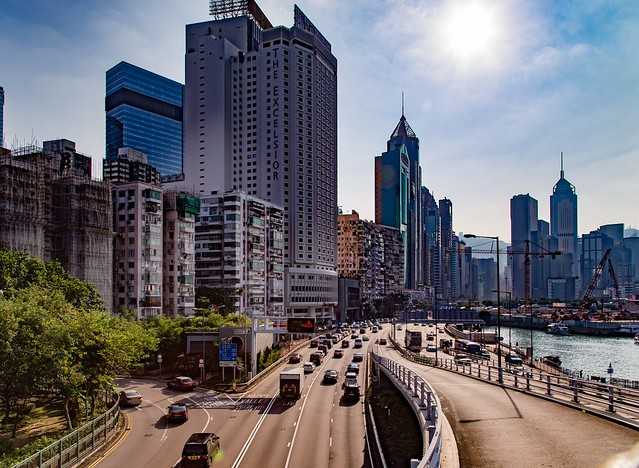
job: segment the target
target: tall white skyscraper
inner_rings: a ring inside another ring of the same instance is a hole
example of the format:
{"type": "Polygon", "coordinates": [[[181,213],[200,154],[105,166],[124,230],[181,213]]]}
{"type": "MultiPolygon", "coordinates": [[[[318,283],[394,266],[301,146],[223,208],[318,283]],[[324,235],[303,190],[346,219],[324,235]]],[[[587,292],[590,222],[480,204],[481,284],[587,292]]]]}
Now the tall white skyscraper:
{"type": "Polygon", "coordinates": [[[337,301],[336,247],[337,187],[337,61],[328,42],[299,8],[294,8],[294,27],[273,26],[253,0],[239,2],[211,1],[212,20],[186,26],[184,118],[184,161],[185,183],[202,196],[210,195],[214,191],[242,191],[283,207],[284,221],[285,305],[289,315],[331,318],[337,301]]]}

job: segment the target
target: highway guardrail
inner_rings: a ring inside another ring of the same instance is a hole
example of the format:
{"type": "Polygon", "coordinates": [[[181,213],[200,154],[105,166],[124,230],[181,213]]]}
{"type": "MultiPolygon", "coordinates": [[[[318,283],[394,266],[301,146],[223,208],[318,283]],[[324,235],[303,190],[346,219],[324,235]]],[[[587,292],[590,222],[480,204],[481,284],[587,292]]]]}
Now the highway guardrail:
{"type": "Polygon", "coordinates": [[[426,381],[408,368],[389,358],[372,353],[373,361],[401,392],[411,406],[419,421],[423,437],[423,458],[413,465],[419,468],[440,468],[441,448],[442,419],[443,415],[440,402],[436,393],[426,381]]]}
{"type": "Polygon", "coordinates": [[[16,464],[11,468],[64,468],[76,466],[95,451],[106,444],[116,433],[120,411],[120,401],[118,397],[113,406],[104,413],[24,460],[16,464]]]}
{"type": "Polygon", "coordinates": [[[559,375],[552,375],[542,372],[505,366],[500,368],[492,363],[482,363],[479,359],[467,365],[446,357],[437,359],[420,355],[407,350],[400,346],[396,341],[391,338],[391,342],[402,355],[412,361],[428,366],[440,368],[490,383],[495,384],[579,408],[609,419],[635,429],[639,429],[639,391],[618,386],[559,375]]]}

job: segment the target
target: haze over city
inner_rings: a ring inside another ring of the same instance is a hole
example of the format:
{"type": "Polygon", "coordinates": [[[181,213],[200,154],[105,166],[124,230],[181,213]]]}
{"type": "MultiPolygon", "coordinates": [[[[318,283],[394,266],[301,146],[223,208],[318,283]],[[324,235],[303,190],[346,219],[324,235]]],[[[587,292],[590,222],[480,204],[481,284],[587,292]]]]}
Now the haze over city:
{"type": "MultiPolygon", "coordinates": [[[[545,1],[464,2],[412,0],[362,1],[300,0],[300,5],[331,40],[340,67],[338,102],[339,205],[345,210],[356,209],[364,218],[374,219],[373,157],[380,154],[401,113],[401,91],[406,93],[406,116],[421,141],[423,182],[438,198],[447,197],[454,202],[456,230],[510,237],[508,214],[510,196],[527,192],[539,200],[540,217],[548,218],[548,198],[559,173],[559,153],[564,151],[566,176],[576,186],[579,197],[579,232],[586,232],[608,222],[625,222],[627,226],[639,226],[635,181],[639,171],[639,135],[635,128],[639,112],[637,48],[639,44],[639,7],[636,2],[587,1],[572,3],[545,1]]],[[[72,135],[99,172],[104,151],[104,71],[123,59],[184,83],[184,24],[206,20],[206,1],[181,2],[165,0],[157,2],[71,2],[61,9],[57,3],[9,0],[2,5],[0,49],[1,76],[6,95],[5,140],[8,145],[72,135]]],[[[264,0],[261,5],[275,24],[292,25],[292,0],[264,0]]]]}

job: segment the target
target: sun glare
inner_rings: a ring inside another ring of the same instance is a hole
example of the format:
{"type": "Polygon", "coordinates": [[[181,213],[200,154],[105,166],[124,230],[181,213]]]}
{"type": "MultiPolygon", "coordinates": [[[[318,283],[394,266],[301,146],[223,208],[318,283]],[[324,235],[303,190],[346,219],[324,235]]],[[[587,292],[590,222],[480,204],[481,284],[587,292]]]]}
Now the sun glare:
{"type": "Polygon", "coordinates": [[[466,62],[494,55],[500,26],[497,13],[491,5],[484,2],[461,2],[453,4],[442,22],[442,41],[447,53],[453,56],[456,60],[466,62]]]}

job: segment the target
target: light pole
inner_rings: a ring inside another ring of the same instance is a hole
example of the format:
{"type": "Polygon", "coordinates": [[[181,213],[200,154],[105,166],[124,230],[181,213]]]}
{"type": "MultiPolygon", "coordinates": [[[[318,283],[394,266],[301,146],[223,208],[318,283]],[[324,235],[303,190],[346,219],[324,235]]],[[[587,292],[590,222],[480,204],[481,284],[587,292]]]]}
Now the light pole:
{"type": "Polygon", "coordinates": [[[501,348],[501,304],[500,281],[500,264],[499,241],[499,236],[485,236],[470,234],[465,234],[464,238],[479,238],[492,239],[496,241],[496,255],[497,279],[496,283],[497,299],[497,344],[498,366],[498,377],[499,383],[503,383],[502,361],[501,348]]]}

